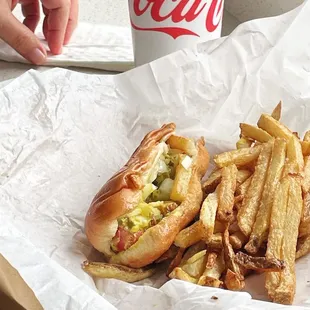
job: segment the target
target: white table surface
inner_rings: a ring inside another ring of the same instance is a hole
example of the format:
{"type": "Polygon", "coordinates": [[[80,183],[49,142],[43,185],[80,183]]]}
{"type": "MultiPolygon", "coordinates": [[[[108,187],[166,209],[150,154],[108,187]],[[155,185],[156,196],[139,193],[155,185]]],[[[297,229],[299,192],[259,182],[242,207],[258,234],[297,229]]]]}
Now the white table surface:
{"type": "MultiPolygon", "coordinates": [[[[304,1],[302,0],[245,0],[226,0],[223,24],[223,35],[228,35],[239,23],[251,19],[258,17],[276,15],[292,9],[304,1]]],[[[129,27],[129,19],[127,1],[125,0],[80,0],[79,20],[82,21],[92,23],[104,23],[121,26],[129,27]]],[[[8,63],[0,61],[0,82],[17,77],[26,71],[32,68],[42,71],[51,69],[48,67],[34,67],[30,65],[12,63],[8,63]]],[[[106,72],[79,68],[70,68],[78,71],[91,73],[106,74],[106,72]]],[[[14,12],[15,16],[21,20],[22,16],[18,6],[14,12]]]]}

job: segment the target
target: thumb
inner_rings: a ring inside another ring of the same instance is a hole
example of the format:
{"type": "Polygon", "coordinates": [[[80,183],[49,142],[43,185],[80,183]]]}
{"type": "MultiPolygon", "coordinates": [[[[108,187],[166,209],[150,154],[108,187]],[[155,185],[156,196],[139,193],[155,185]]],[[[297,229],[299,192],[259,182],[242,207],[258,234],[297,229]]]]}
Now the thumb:
{"type": "Polygon", "coordinates": [[[1,20],[0,27],[0,37],[21,55],[26,59],[32,63],[38,65],[43,64],[46,60],[46,51],[34,33],[28,28],[16,19],[9,9],[7,12],[0,12],[0,19],[1,20]]]}

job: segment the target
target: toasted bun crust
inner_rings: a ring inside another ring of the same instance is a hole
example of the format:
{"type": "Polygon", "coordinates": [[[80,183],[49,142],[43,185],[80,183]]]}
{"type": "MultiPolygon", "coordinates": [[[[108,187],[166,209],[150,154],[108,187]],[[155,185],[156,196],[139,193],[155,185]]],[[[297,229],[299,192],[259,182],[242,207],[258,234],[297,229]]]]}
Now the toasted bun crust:
{"type": "Polygon", "coordinates": [[[209,154],[204,146],[205,144],[202,138],[196,141],[197,153],[193,158],[193,165],[192,174],[188,190],[188,195],[181,205],[162,220],[156,225],[148,229],[138,240],[135,244],[128,249],[117,254],[113,253],[110,247],[110,243],[116,232],[118,227],[117,218],[127,213],[137,206],[141,198],[141,190],[144,185],[142,179],[148,174],[157,155],[160,147],[160,142],[165,141],[174,133],[175,128],[175,124],[171,123],[157,130],[150,132],[143,140],[130,159],[125,166],[106,183],[95,197],[86,216],[85,223],[85,232],[90,242],[98,251],[102,252],[111,263],[116,263],[135,268],[143,267],[153,262],[166,252],[173,243],[175,237],[178,233],[181,230],[191,222],[199,210],[203,196],[201,185],[201,179],[206,172],[209,162],[209,154]]]}

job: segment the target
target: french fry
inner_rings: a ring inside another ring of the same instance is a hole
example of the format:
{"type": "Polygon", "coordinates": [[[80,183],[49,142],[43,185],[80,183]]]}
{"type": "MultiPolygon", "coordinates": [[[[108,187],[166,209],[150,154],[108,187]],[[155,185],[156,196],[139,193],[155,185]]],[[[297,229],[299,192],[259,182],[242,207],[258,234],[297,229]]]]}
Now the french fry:
{"type": "Polygon", "coordinates": [[[284,261],[275,258],[257,257],[253,257],[241,252],[238,252],[235,257],[235,261],[240,265],[246,269],[253,270],[261,272],[278,272],[282,271],[285,267],[285,265],[284,261]]]}
{"type": "Polygon", "coordinates": [[[299,239],[297,245],[296,259],[298,259],[304,256],[310,252],[310,235],[304,237],[299,239]]]}
{"type": "MultiPolygon", "coordinates": [[[[273,142],[270,142],[263,145],[262,150],[258,158],[257,164],[248,189],[244,190],[244,198],[240,209],[237,216],[238,222],[240,229],[245,236],[249,236],[251,234],[252,230],[259,207],[262,195],[267,174],[267,171],[269,164],[272,152],[273,142]]],[[[239,188],[240,192],[242,190],[239,188]]]]}
{"type": "Polygon", "coordinates": [[[245,123],[242,123],[240,124],[241,134],[244,136],[253,140],[258,141],[262,143],[270,141],[273,138],[269,133],[262,129],[245,123]]]}
{"type": "Polygon", "coordinates": [[[275,120],[279,121],[281,117],[282,106],[282,102],[280,101],[278,105],[276,106],[271,115],[275,120]]]}
{"type": "Polygon", "coordinates": [[[206,244],[202,241],[201,241],[197,243],[188,248],[185,252],[180,263],[178,265],[182,266],[187,263],[188,260],[196,254],[206,249],[206,244]]]}
{"type": "Polygon", "coordinates": [[[237,221],[233,221],[229,226],[229,233],[232,234],[233,234],[240,231],[240,229],[238,225],[237,221]]]}
{"type": "Polygon", "coordinates": [[[219,252],[217,251],[212,250],[207,252],[207,256],[206,269],[210,269],[213,268],[219,255],[219,252]]]}
{"type": "Polygon", "coordinates": [[[215,222],[214,230],[214,234],[221,233],[222,233],[225,231],[226,225],[225,227],[224,223],[221,222],[217,220],[215,222]]]}
{"type": "Polygon", "coordinates": [[[248,241],[248,239],[241,231],[237,231],[239,232],[236,232],[231,235],[230,236],[230,244],[232,245],[233,249],[238,249],[238,250],[242,248],[244,244],[248,241]]]}
{"type": "Polygon", "coordinates": [[[237,149],[247,148],[251,147],[251,146],[253,142],[253,141],[247,138],[248,137],[241,136],[239,140],[237,141],[236,146],[237,149]]]}
{"type": "Polygon", "coordinates": [[[302,189],[304,194],[308,193],[310,190],[310,156],[306,156],[304,162],[304,172],[303,170],[304,175],[302,183],[302,189]]]}
{"type": "MultiPolygon", "coordinates": [[[[287,206],[289,193],[289,187],[290,183],[289,178],[284,178],[278,185],[275,195],[272,208],[270,222],[270,227],[266,255],[266,259],[281,259],[281,252],[283,236],[283,233],[286,217],[287,206]]],[[[278,286],[280,281],[280,274],[277,272],[270,272],[266,274],[265,285],[267,291],[270,298],[273,298],[275,290],[278,286]]]]}
{"type": "Polygon", "coordinates": [[[212,236],[214,232],[215,220],[217,211],[219,204],[218,198],[218,194],[219,193],[216,192],[209,194],[202,204],[202,207],[200,213],[200,219],[202,230],[203,240],[208,244],[211,240],[212,236]]]}
{"type": "Polygon", "coordinates": [[[308,142],[310,142],[310,130],[305,133],[303,141],[308,142]]]}
{"type": "Polygon", "coordinates": [[[272,136],[276,138],[283,138],[287,140],[288,142],[293,135],[293,134],[287,127],[282,124],[277,120],[271,116],[267,114],[262,114],[257,124],[259,128],[263,129],[267,132],[272,136]]]}
{"type": "Polygon", "coordinates": [[[218,205],[217,216],[218,220],[223,221],[229,222],[232,218],[233,214],[234,198],[234,194],[236,189],[237,175],[237,167],[234,165],[229,165],[231,166],[224,167],[222,173],[222,179],[219,185],[218,190],[218,200],[219,204],[218,205]]]}
{"type": "Polygon", "coordinates": [[[238,187],[236,189],[236,194],[240,196],[243,196],[244,197],[249,188],[250,185],[253,177],[253,176],[252,174],[249,178],[238,187]]]}
{"type": "Polygon", "coordinates": [[[302,141],[300,142],[301,144],[302,152],[303,156],[309,156],[310,154],[310,141],[302,141]]]}
{"type": "Polygon", "coordinates": [[[299,229],[299,237],[310,235],[310,192],[308,192],[304,195],[303,204],[303,208],[300,226],[299,229]]]}
{"type": "Polygon", "coordinates": [[[193,140],[184,137],[173,135],[167,140],[167,142],[171,148],[176,149],[178,149],[184,152],[188,155],[191,156],[195,156],[197,153],[197,149],[193,140]]]}
{"type": "Polygon", "coordinates": [[[216,249],[222,249],[223,245],[222,233],[217,233],[213,235],[211,240],[209,244],[208,243],[208,248],[215,250],[216,249]]]}
{"type": "Polygon", "coordinates": [[[112,278],[120,280],[126,282],[130,283],[137,282],[141,280],[145,279],[151,276],[156,272],[156,268],[152,267],[143,268],[135,269],[120,265],[103,263],[99,262],[93,262],[85,261],[82,266],[83,270],[92,276],[100,278],[112,278]]]}
{"type": "Polygon", "coordinates": [[[206,254],[206,250],[204,250],[202,251],[197,253],[193,256],[184,264],[181,267],[186,273],[192,277],[197,278],[199,278],[203,273],[205,269],[207,258],[206,254]]]}
{"type": "Polygon", "coordinates": [[[223,235],[223,244],[224,256],[227,269],[228,269],[226,275],[225,280],[225,284],[228,289],[233,290],[239,290],[243,289],[244,285],[244,278],[241,273],[239,266],[235,261],[235,254],[233,249],[229,241],[229,235],[228,226],[223,235]]]}
{"type": "Polygon", "coordinates": [[[185,249],[183,248],[179,248],[179,249],[176,255],[172,261],[171,262],[168,268],[166,275],[169,276],[170,273],[178,266],[179,266],[182,260],[183,255],[185,251],[185,249]]]}
{"type": "Polygon", "coordinates": [[[245,285],[245,282],[239,276],[237,273],[232,271],[233,270],[228,269],[225,278],[225,284],[228,290],[235,291],[239,291],[243,289],[245,285]]]}
{"type": "Polygon", "coordinates": [[[243,184],[252,174],[249,170],[241,169],[242,170],[238,170],[237,175],[237,187],[241,186],[241,184],[243,184]]]}
{"type": "Polygon", "coordinates": [[[248,164],[256,160],[258,157],[260,153],[261,149],[261,145],[251,148],[245,148],[231,151],[219,154],[214,156],[214,160],[218,167],[222,168],[226,166],[228,166],[234,164],[238,167],[246,166],[248,164]]]}
{"type": "Polygon", "coordinates": [[[304,166],[304,161],[302,152],[301,145],[299,141],[296,137],[293,136],[288,142],[287,145],[287,156],[289,160],[291,163],[292,164],[296,165],[296,173],[300,173],[303,170],[304,166]]]}
{"type": "Polygon", "coordinates": [[[225,264],[223,255],[223,251],[222,250],[220,254],[212,252],[211,252],[213,257],[215,257],[215,259],[212,266],[211,266],[207,264],[205,270],[202,275],[199,279],[198,284],[200,285],[212,287],[220,287],[223,283],[219,280],[221,276],[225,269],[225,264]]]}
{"type": "Polygon", "coordinates": [[[204,182],[202,187],[204,192],[207,194],[214,192],[216,189],[221,180],[221,176],[222,170],[220,169],[213,171],[206,181],[204,182]]]}
{"type": "Polygon", "coordinates": [[[174,244],[178,247],[183,248],[187,248],[194,244],[195,244],[201,240],[203,233],[203,231],[201,221],[200,221],[195,222],[195,223],[179,232],[175,239],[174,244]]]}
{"type": "Polygon", "coordinates": [[[283,304],[292,304],[295,295],[296,285],[295,263],[297,242],[298,236],[298,232],[302,210],[302,198],[301,183],[299,177],[290,177],[290,184],[286,218],[285,224],[283,232],[283,242],[281,254],[281,259],[285,261],[287,267],[282,271],[279,286],[276,288],[275,293],[273,300],[275,302],[283,304]]]}
{"type": "Polygon", "coordinates": [[[267,172],[266,180],[260,204],[250,238],[249,242],[245,246],[246,251],[251,254],[256,254],[261,245],[262,245],[263,241],[267,240],[270,221],[270,218],[275,190],[278,182],[279,182],[284,165],[286,157],[286,144],[285,140],[281,139],[276,139],[273,148],[272,152],[272,156],[270,162],[267,172]]]}
{"type": "MultiPolygon", "coordinates": [[[[179,164],[176,169],[176,174],[175,178],[171,192],[170,197],[173,201],[180,202],[184,201],[187,195],[189,182],[192,174],[192,168],[190,167],[189,169],[185,169],[182,164],[179,164]]],[[[181,155],[180,158],[180,162],[182,162],[182,160],[185,156],[181,155]]]]}
{"type": "Polygon", "coordinates": [[[185,272],[185,271],[181,269],[183,268],[178,267],[174,268],[172,272],[169,274],[169,278],[173,279],[177,279],[192,283],[197,284],[198,280],[196,278],[192,277],[185,272]]]}

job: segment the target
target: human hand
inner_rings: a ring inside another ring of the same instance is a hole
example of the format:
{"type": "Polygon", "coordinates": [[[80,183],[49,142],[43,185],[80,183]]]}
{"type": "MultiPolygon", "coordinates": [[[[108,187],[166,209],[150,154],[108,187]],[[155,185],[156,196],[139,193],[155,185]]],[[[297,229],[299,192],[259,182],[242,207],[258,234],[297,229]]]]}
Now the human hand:
{"type": "Polygon", "coordinates": [[[21,55],[30,62],[37,65],[43,64],[46,60],[47,52],[34,33],[40,19],[40,2],[42,3],[43,11],[45,16],[43,24],[43,32],[48,44],[51,53],[56,54],[61,54],[63,45],[68,43],[76,27],[78,18],[78,0],[0,0],[0,37],[12,47],[21,55]],[[19,2],[22,7],[22,11],[25,18],[23,24],[16,19],[12,13],[12,11],[19,2]]]}

